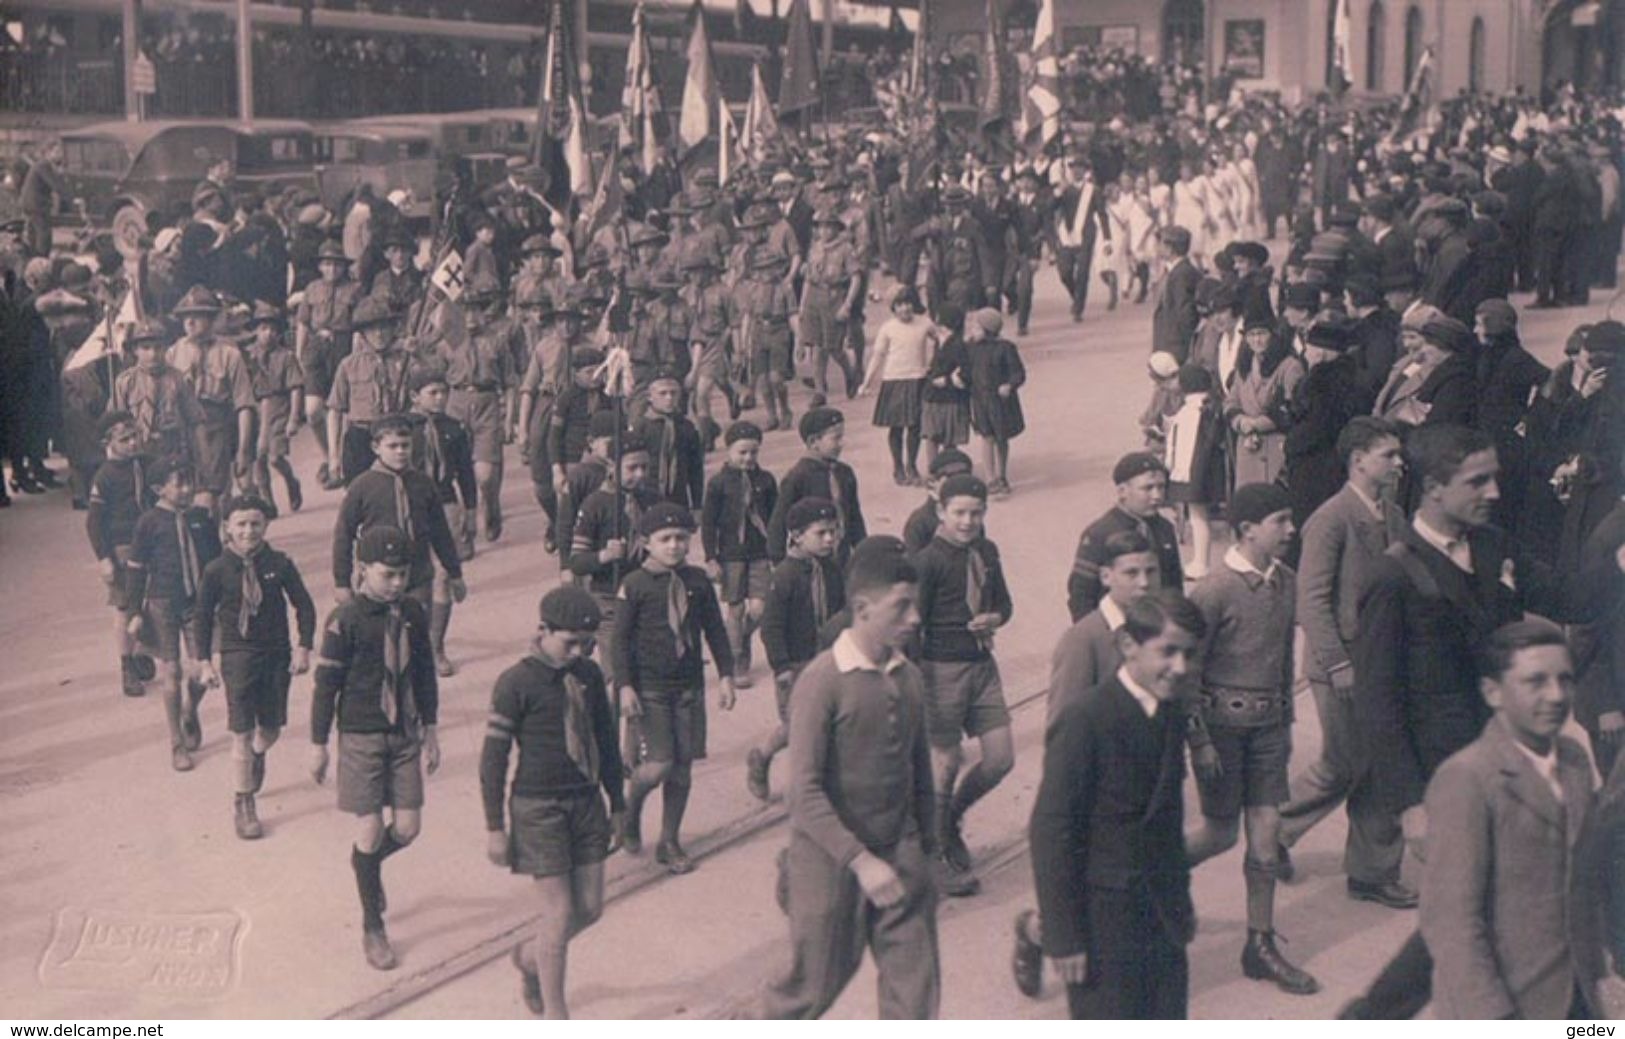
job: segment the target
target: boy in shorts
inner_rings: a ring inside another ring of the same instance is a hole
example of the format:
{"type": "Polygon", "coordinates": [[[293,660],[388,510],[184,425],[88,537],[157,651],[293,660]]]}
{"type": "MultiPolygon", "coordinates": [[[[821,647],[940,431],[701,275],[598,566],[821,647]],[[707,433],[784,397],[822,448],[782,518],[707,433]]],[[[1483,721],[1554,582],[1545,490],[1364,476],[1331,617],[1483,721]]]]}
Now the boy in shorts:
{"type": "Polygon", "coordinates": [[[227,550],[204,568],[193,623],[193,642],[205,656],[199,668],[205,685],[225,685],[235,782],[234,826],[240,839],[258,839],[263,833],[254,799],[264,783],[266,754],[286,724],[290,677],[308,672],[317,618],[315,605],[292,559],[265,543],[266,530],[275,509],[270,503],[251,495],[228,500],[223,510],[227,550]],[[291,646],[286,612],[291,604],[297,618],[298,648],[291,646]],[[219,631],[220,661],[218,673],[206,654],[219,631]]]}
{"type": "Polygon", "coordinates": [[[968,455],[956,448],[951,447],[937,453],[928,466],[927,479],[928,498],[906,519],[903,535],[904,544],[911,554],[920,551],[935,537],[940,521],[938,515],[938,494],[944,481],[952,476],[972,474],[973,464],[968,455]]]}
{"type": "Polygon", "coordinates": [[[304,378],[294,354],[285,341],[285,319],[281,310],[262,301],[256,301],[248,327],[252,337],[243,352],[257,404],[258,434],[253,470],[253,482],[258,496],[274,507],[270,472],[274,470],[283,478],[287,491],[290,511],[298,512],[303,505],[302,488],[289,460],[290,442],[299,427],[304,407],[304,378]]]}
{"type": "Polygon", "coordinates": [[[804,414],[799,423],[799,432],[808,453],[795,464],[780,482],[778,499],[769,526],[769,554],[775,563],[785,558],[787,547],[785,520],[789,509],[804,497],[816,497],[831,501],[836,507],[840,521],[840,537],[837,544],[837,562],[843,565],[854,547],[868,535],[858,496],[857,477],[852,467],[840,460],[844,445],[844,417],[840,411],[827,407],[816,407],[804,414]]]}
{"type": "Polygon", "coordinates": [[[1255,483],[1238,487],[1227,508],[1227,517],[1238,538],[1222,562],[1192,588],[1190,598],[1202,610],[1207,626],[1201,657],[1200,727],[1192,726],[1192,756],[1204,825],[1186,841],[1192,867],[1235,846],[1245,818],[1246,852],[1243,865],[1249,936],[1241,960],[1246,977],[1271,981],[1288,994],[1311,995],[1320,989],[1314,977],[1287,961],[1275,945],[1273,925],[1274,896],[1279,860],[1280,805],[1288,799],[1293,673],[1292,644],[1295,619],[1295,574],[1282,560],[1293,538],[1292,502],[1287,492],[1275,484],[1255,483]]]}
{"type": "Polygon", "coordinates": [[[685,564],[695,523],[686,508],[662,502],[643,512],[637,528],[647,547],[641,567],[626,576],[621,586],[613,640],[613,668],[623,713],[639,720],[644,746],[643,760],[630,776],[622,844],[633,855],[641,851],[640,815],[645,798],[658,787],[662,790],[662,828],[655,858],[673,874],[686,874],[694,868],[678,837],[690,790],[692,762],[707,756],[702,639],[708,644],[722,680],[717,705],[726,712],[734,708],[733,661],[726,629],[715,593],[703,570],[685,564]]]}
{"type": "MultiPolygon", "coordinates": [[[[463,422],[446,414],[448,401],[448,379],[443,369],[419,365],[408,373],[408,388],[414,406],[408,417],[413,429],[412,467],[427,476],[435,487],[449,528],[458,540],[459,557],[466,560],[474,553],[474,526],[469,520],[478,505],[479,491],[469,432],[463,422]]],[[[436,566],[433,579],[430,610],[430,640],[433,647],[437,672],[442,677],[451,677],[456,669],[445,653],[445,642],[454,603],[449,572],[442,566],[436,566]]]]}
{"type": "Polygon", "coordinates": [[[1014,752],[1009,717],[998,669],[992,653],[994,631],[1010,621],[1013,607],[996,546],[984,534],[988,487],[979,478],[962,474],[944,482],[939,492],[937,536],[912,559],[918,572],[922,644],[920,667],[924,677],[937,802],[940,888],[951,896],[969,895],[980,889],[961,830],[963,816],[970,807],[997,786],[1013,766],[1014,752]],[[981,759],[961,776],[961,740],[966,734],[978,740],[981,759]]]}
{"type": "Polygon", "coordinates": [[[778,491],[774,475],[760,468],[757,461],[763,433],[754,423],[742,420],[731,424],[725,435],[726,463],[712,478],[706,487],[701,522],[701,537],[709,576],[720,583],[730,640],[735,655],[735,686],[750,688],[751,638],[762,617],[771,574],[767,533],[778,491]]]}
{"type": "Polygon", "coordinates": [[[649,445],[651,456],[650,483],[660,498],[694,510],[700,506],[705,483],[705,447],[693,422],[681,413],[682,378],[675,369],[665,368],[655,374],[648,386],[648,412],[634,427],[649,445]]]}
{"type": "Polygon", "coordinates": [[[424,789],[420,761],[432,776],[441,762],[437,737],[438,685],[428,640],[426,611],[417,599],[405,595],[414,563],[411,541],[397,528],[379,525],[368,528],[356,543],[357,592],[329,613],[318,658],[312,708],[310,774],[319,785],[325,782],[330,762],[327,741],[336,721],[340,736],[337,768],[338,808],[357,817],[358,827],[350,858],[363,913],[363,948],[368,963],[377,970],[393,970],[397,962],[383,925],[386,900],[380,871],[383,860],[414,841],[420,830],[424,789]],[[383,821],[385,807],[391,811],[390,823],[383,821]]]}
{"type": "Polygon", "coordinates": [[[524,1003],[535,1015],[567,1020],[564,978],[568,942],[601,917],[604,903],[604,861],[612,850],[624,810],[622,765],[616,741],[616,726],[602,671],[588,657],[602,617],[588,592],[566,584],[549,592],[540,602],[540,625],[527,656],[501,674],[495,686],[480,764],[480,781],[488,835],[487,855],[494,864],[533,878],[540,914],[534,935],[514,947],[512,959],[522,978],[524,1003]],[[516,742],[520,753],[506,807],[504,800],[510,750],[516,742]]]}
{"type": "Polygon", "coordinates": [[[199,662],[209,654],[209,647],[194,643],[190,621],[204,568],[220,554],[218,524],[207,510],[191,506],[195,490],[194,472],[188,463],[163,459],[153,465],[148,475],[159,496],[156,505],[142,514],[134,529],[127,566],[129,619],[127,629],[130,636],[142,636],[163,666],[164,700],[172,747],[172,767],[179,772],[193,768],[191,753],[201,747],[202,737],[197,708],[206,690],[200,679],[199,662]],[[183,638],[187,646],[187,694],[183,705],[181,689],[183,638]]]}
{"type": "Polygon", "coordinates": [[[833,503],[817,498],[807,498],[797,503],[786,518],[791,538],[787,558],[774,569],[763,616],[762,637],[775,683],[778,724],[747,755],[747,787],[753,795],[764,802],[770,798],[769,773],[773,757],[787,746],[791,689],[800,670],[819,653],[819,629],[845,605],[844,578],[833,559],[839,522],[833,503]]]}
{"type": "Polygon", "coordinates": [[[102,581],[108,588],[108,603],[114,610],[114,641],[120,657],[122,692],[133,697],[144,695],[143,680],[155,674],[151,658],[139,653],[128,630],[127,567],[136,523],[155,500],[145,470],[151,463],[139,455],[140,434],[136,421],[129,411],[108,411],[98,422],[106,457],[91,480],[86,528],[102,581]]]}

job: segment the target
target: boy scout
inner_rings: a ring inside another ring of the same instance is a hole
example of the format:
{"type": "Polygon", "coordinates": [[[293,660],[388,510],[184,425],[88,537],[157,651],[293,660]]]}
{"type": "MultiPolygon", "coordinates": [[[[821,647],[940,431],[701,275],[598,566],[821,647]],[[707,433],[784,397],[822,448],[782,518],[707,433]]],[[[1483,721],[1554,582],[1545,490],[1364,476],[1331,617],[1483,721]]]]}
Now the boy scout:
{"type": "Polygon", "coordinates": [[[252,337],[244,353],[258,407],[258,435],[253,467],[253,484],[260,498],[272,504],[271,472],[275,470],[284,480],[287,490],[290,510],[296,512],[303,506],[302,489],[289,460],[290,441],[299,426],[304,404],[303,375],[284,338],[285,320],[280,309],[263,302],[256,302],[248,327],[252,337]]]}
{"type": "Polygon", "coordinates": [[[779,496],[769,525],[768,542],[770,557],[776,562],[786,557],[786,520],[789,508],[804,497],[817,497],[833,502],[840,517],[840,535],[837,548],[837,560],[844,562],[849,552],[868,535],[858,496],[857,478],[852,468],[840,460],[844,444],[844,416],[836,409],[821,406],[808,412],[800,419],[799,432],[808,452],[780,481],[779,496]]]}
{"type": "Polygon", "coordinates": [[[395,337],[400,318],[380,299],[367,298],[357,304],[350,319],[355,338],[354,351],[337,365],[328,399],[327,429],[331,472],[342,485],[363,472],[372,464],[372,425],[380,419],[407,411],[406,381],[411,359],[398,348],[395,337]]]}
{"type": "Polygon", "coordinates": [[[214,321],[221,307],[217,296],[203,286],[193,286],[172,312],[181,322],[185,335],[168,349],[165,361],[189,382],[200,409],[201,421],[193,427],[193,463],[197,477],[196,497],[198,506],[213,512],[238,477],[248,478],[253,449],[256,401],[246,365],[237,346],[213,335],[214,321]]]}
{"type": "Polygon", "coordinates": [[[120,658],[122,692],[127,696],[143,696],[142,677],[150,677],[151,658],[136,655],[134,641],[127,629],[128,581],[126,574],[135,527],[142,514],[154,503],[144,469],[150,464],[139,455],[140,436],[133,416],[127,411],[110,411],[104,415],[99,426],[105,447],[105,460],[92,478],[89,496],[86,530],[102,581],[108,588],[108,604],[113,607],[115,642],[120,658]]]}
{"type": "Polygon", "coordinates": [[[423,293],[424,275],[413,266],[412,257],[417,245],[403,227],[391,231],[383,243],[382,249],[387,265],[373,276],[368,296],[382,299],[393,311],[404,312],[416,302],[423,293]]]}
{"type": "Polygon", "coordinates": [[[673,369],[663,369],[655,374],[648,386],[649,410],[635,428],[650,447],[652,487],[661,498],[692,510],[699,508],[704,491],[704,445],[692,422],[681,413],[681,379],[673,369]]]}
{"type": "Polygon", "coordinates": [[[327,399],[337,365],[351,352],[351,314],[359,296],[359,287],[349,279],[349,261],[338,241],[323,242],[317,254],[320,279],[305,286],[295,317],[295,355],[305,379],[306,415],[323,460],[318,470],[318,482],[330,490],[334,487],[329,470],[331,461],[324,420],[327,399]]]}
{"type": "Polygon", "coordinates": [[[730,361],[729,332],[735,322],[736,306],[728,289],[717,280],[718,261],[702,250],[684,261],[683,268],[690,280],[685,298],[692,315],[689,333],[690,368],[686,383],[692,395],[693,414],[707,448],[713,446],[720,430],[712,415],[712,394],[719,390],[730,401],[731,417],[737,417],[737,402],[729,377],[730,361]]]}
{"type": "Polygon", "coordinates": [[[828,395],[827,367],[832,358],[841,369],[849,398],[855,396],[862,375],[850,365],[845,353],[846,323],[850,318],[859,284],[860,270],[855,252],[841,234],[845,225],[839,215],[827,210],[816,215],[814,221],[816,236],[808,250],[806,262],[802,269],[805,279],[799,327],[803,349],[811,353],[815,388],[820,395],[828,395]]]}
{"type": "Polygon", "coordinates": [[[114,387],[112,408],[130,414],[137,433],[137,452],[151,458],[190,459],[192,450],[192,430],[203,421],[191,384],[165,362],[166,331],[159,322],[149,320],[135,323],[125,342],[135,353],[136,364],[119,375],[114,387]]]}
{"type": "MultiPolygon", "coordinates": [[[[460,422],[446,414],[447,388],[445,376],[438,368],[418,366],[408,375],[414,410],[407,416],[412,425],[412,467],[427,476],[437,491],[450,530],[467,535],[458,552],[463,560],[472,557],[472,529],[465,520],[477,508],[479,495],[468,432],[460,422]]],[[[430,640],[438,675],[448,678],[456,672],[444,649],[454,603],[450,573],[442,566],[435,567],[430,609],[430,640]]]]}
{"type": "Polygon", "coordinates": [[[790,320],[797,310],[794,295],[786,280],[787,262],[783,256],[763,248],[754,253],[749,276],[738,285],[741,351],[748,355],[752,388],[765,401],[769,417],[765,431],[793,428],[793,417],[789,403],[787,380],[794,374],[790,320]]]}
{"type": "Polygon", "coordinates": [[[380,874],[383,860],[413,842],[420,830],[424,794],[420,760],[431,775],[438,770],[441,756],[436,733],[439,693],[422,605],[404,594],[414,563],[410,539],[401,531],[385,525],[369,528],[357,542],[358,594],[343,601],[328,615],[317,662],[311,721],[311,775],[318,784],[324,783],[330,763],[327,742],[336,721],[340,734],[337,779],[339,809],[357,817],[358,828],[350,856],[362,909],[363,947],[368,963],[377,970],[393,970],[397,961],[384,927],[385,895],[380,874]],[[391,822],[384,823],[384,808],[391,809],[391,822]]]}
{"type": "Polygon", "coordinates": [[[772,571],[767,546],[768,522],[776,504],[777,488],[775,478],[757,463],[763,433],[752,422],[733,422],[725,436],[727,461],[707,485],[700,527],[707,571],[719,582],[736,663],[735,684],[741,688],[749,688],[750,644],[755,627],[760,623],[772,571]]]}
{"type": "MultiPolygon", "coordinates": [[[[503,299],[498,284],[482,278],[471,283],[463,299],[468,335],[461,345],[444,349],[451,394],[446,412],[465,426],[471,438],[481,508],[476,509],[479,529],[486,541],[497,541],[503,529],[500,502],[504,448],[516,404],[509,394],[518,381],[514,371],[514,356],[523,353],[524,346],[518,326],[497,314],[503,299]]],[[[476,516],[472,511],[464,521],[473,524],[476,516]]]]}

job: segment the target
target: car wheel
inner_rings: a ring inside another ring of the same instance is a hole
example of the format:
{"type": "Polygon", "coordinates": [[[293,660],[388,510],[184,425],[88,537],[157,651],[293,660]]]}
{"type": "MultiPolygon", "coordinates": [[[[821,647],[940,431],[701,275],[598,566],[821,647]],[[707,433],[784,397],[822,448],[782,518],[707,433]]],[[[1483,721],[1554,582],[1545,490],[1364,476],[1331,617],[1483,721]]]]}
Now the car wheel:
{"type": "Polygon", "coordinates": [[[121,206],[114,214],[111,224],[112,236],[116,249],[127,259],[134,259],[139,255],[143,240],[147,234],[147,216],[145,207],[135,202],[130,202],[121,206]]]}

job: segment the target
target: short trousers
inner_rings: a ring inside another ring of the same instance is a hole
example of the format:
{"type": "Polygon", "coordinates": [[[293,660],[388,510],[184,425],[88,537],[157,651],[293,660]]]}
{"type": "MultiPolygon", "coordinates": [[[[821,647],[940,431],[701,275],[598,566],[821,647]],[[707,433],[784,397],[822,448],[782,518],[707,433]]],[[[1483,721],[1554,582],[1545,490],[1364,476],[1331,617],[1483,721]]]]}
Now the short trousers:
{"type": "Polygon", "coordinates": [[[272,461],[287,458],[290,446],[287,426],[291,413],[290,394],[301,392],[297,387],[288,393],[260,399],[257,418],[258,422],[257,449],[260,458],[272,461]]]}
{"type": "Polygon", "coordinates": [[[736,605],[748,599],[764,600],[771,584],[771,562],[765,559],[744,561],[722,561],[721,566],[721,599],[725,604],[736,605]]]}
{"type": "Polygon", "coordinates": [[[414,733],[387,732],[383,733],[339,733],[337,771],[338,805],[341,810],[356,815],[375,815],[387,806],[397,809],[418,809],[424,804],[424,787],[421,766],[421,739],[414,733]]]}
{"type": "Polygon", "coordinates": [[[752,376],[758,379],[776,374],[785,380],[794,376],[794,366],[791,345],[786,337],[782,343],[756,347],[752,352],[752,376]]]}
{"type": "Polygon", "coordinates": [[[920,666],[924,680],[928,735],[932,745],[939,748],[957,748],[963,736],[978,737],[1011,724],[1009,711],[1005,701],[1001,678],[995,661],[990,656],[987,660],[971,662],[921,660],[920,666]]]}
{"type": "Polygon", "coordinates": [[[155,659],[169,663],[179,661],[183,640],[190,656],[195,658],[200,655],[192,637],[191,620],[192,606],[167,598],[148,597],[143,610],[144,621],[141,642],[149,649],[155,659]]]}
{"type": "Polygon", "coordinates": [[[451,392],[447,412],[466,426],[471,440],[473,461],[481,463],[500,464],[503,454],[505,423],[502,394],[493,390],[456,389],[451,392]]]}
{"type": "Polygon", "coordinates": [[[215,421],[212,406],[209,419],[195,427],[193,433],[194,464],[196,471],[196,486],[199,491],[217,494],[226,493],[232,487],[234,465],[237,446],[236,425],[215,421]]]}
{"type": "Polygon", "coordinates": [[[510,825],[509,836],[510,868],[513,873],[538,877],[566,875],[577,868],[604,861],[608,856],[611,837],[611,827],[601,793],[594,791],[563,797],[534,797],[515,795],[510,799],[510,825]]]}
{"type": "Polygon", "coordinates": [[[645,760],[683,764],[706,758],[706,711],[703,689],[670,692],[656,691],[638,694],[643,711],[640,727],[645,745],[645,760]]]}
{"type": "Polygon", "coordinates": [[[340,463],[342,467],[344,482],[347,486],[353,479],[372,466],[376,457],[373,450],[370,428],[348,423],[344,429],[340,444],[340,463]]]}
{"type": "Polygon", "coordinates": [[[1197,781],[1202,814],[1206,817],[1225,820],[1237,818],[1245,807],[1278,806],[1289,799],[1288,765],[1291,749],[1290,728],[1284,724],[1252,727],[1210,726],[1208,730],[1214,747],[1218,753],[1222,774],[1212,781],[1197,781]]]}
{"type": "Polygon", "coordinates": [[[618,597],[592,593],[592,597],[600,610],[601,620],[594,641],[600,667],[603,672],[613,702],[615,691],[613,669],[613,645],[612,636],[615,619],[620,601],[618,597]]]}
{"type": "Polygon", "coordinates": [[[107,604],[122,612],[129,609],[128,583],[129,579],[127,564],[133,550],[130,545],[115,545],[110,556],[114,567],[114,581],[108,589],[107,604]]]}
{"type": "Polygon", "coordinates": [[[224,686],[228,712],[228,730],[235,734],[251,733],[255,728],[278,729],[286,727],[288,698],[291,681],[291,653],[281,649],[223,653],[220,657],[220,675],[224,686]]]}
{"type": "MultiPolygon", "coordinates": [[[[303,391],[306,396],[319,398],[325,403],[331,389],[336,363],[332,356],[333,351],[331,347],[307,349],[306,356],[300,359],[301,370],[304,377],[304,386],[303,391]]],[[[316,341],[313,331],[312,342],[316,341]]]]}

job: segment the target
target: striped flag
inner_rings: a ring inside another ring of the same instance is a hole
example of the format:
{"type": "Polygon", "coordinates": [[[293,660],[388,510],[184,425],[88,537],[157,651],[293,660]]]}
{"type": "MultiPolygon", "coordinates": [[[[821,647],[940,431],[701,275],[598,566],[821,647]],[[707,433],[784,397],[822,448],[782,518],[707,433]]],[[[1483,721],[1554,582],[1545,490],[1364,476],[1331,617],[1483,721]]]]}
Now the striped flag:
{"type": "Polygon", "coordinates": [[[660,94],[655,81],[645,25],[644,3],[640,0],[633,14],[631,43],[627,62],[621,107],[618,146],[622,149],[633,147],[643,172],[652,170],[656,161],[657,135],[656,128],[661,106],[660,94]]]}
{"type": "Polygon", "coordinates": [[[546,200],[557,209],[566,210],[573,196],[585,196],[592,191],[592,176],[586,141],[585,107],[568,24],[565,19],[565,3],[554,3],[552,7],[546,56],[542,70],[543,80],[539,94],[537,132],[534,136],[533,160],[547,172],[546,200]]]}
{"type": "Polygon", "coordinates": [[[1335,95],[1340,97],[1353,84],[1351,53],[1351,37],[1352,33],[1349,0],[1336,0],[1336,7],[1333,17],[1333,47],[1329,85],[1335,95]]]}
{"type": "Polygon", "coordinates": [[[1424,115],[1433,103],[1433,71],[1434,55],[1433,48],[1430,44],[1424,50],[1418,61],[1400,108],[1390,140],[1395,143],[1403,142],[1417,131],[1422,124],[1424,115]]]}
{"type": "Polygon", "coordinates": [[[721,94],[711,52],[702,6],[696,1],[693,13],[693,25],[687,53],[687,70],[679,118],[678,135],[681,151],[685,154],[702,144],[712,135],[721,94]]]}
{"type": "Polygon", "coordinates": [[[760,66],[756,64],[752,70],[752,89],[745,113],[741,144],[745,159],[752,164],[760,163],[765,158],[769,144],[779,138],[780,128],[766,89],[760,66]]]}
{"type": "Polygon", "coordinates": [[[1027,139],[1036,134],[1035,148],[1041,149],[1060,134],[1060,71],[1056,37],[1054,0],[1042,0],[1035,27],[1031,53],[1030,78],[1023,96],[1021,139],[1027,139]]]}

